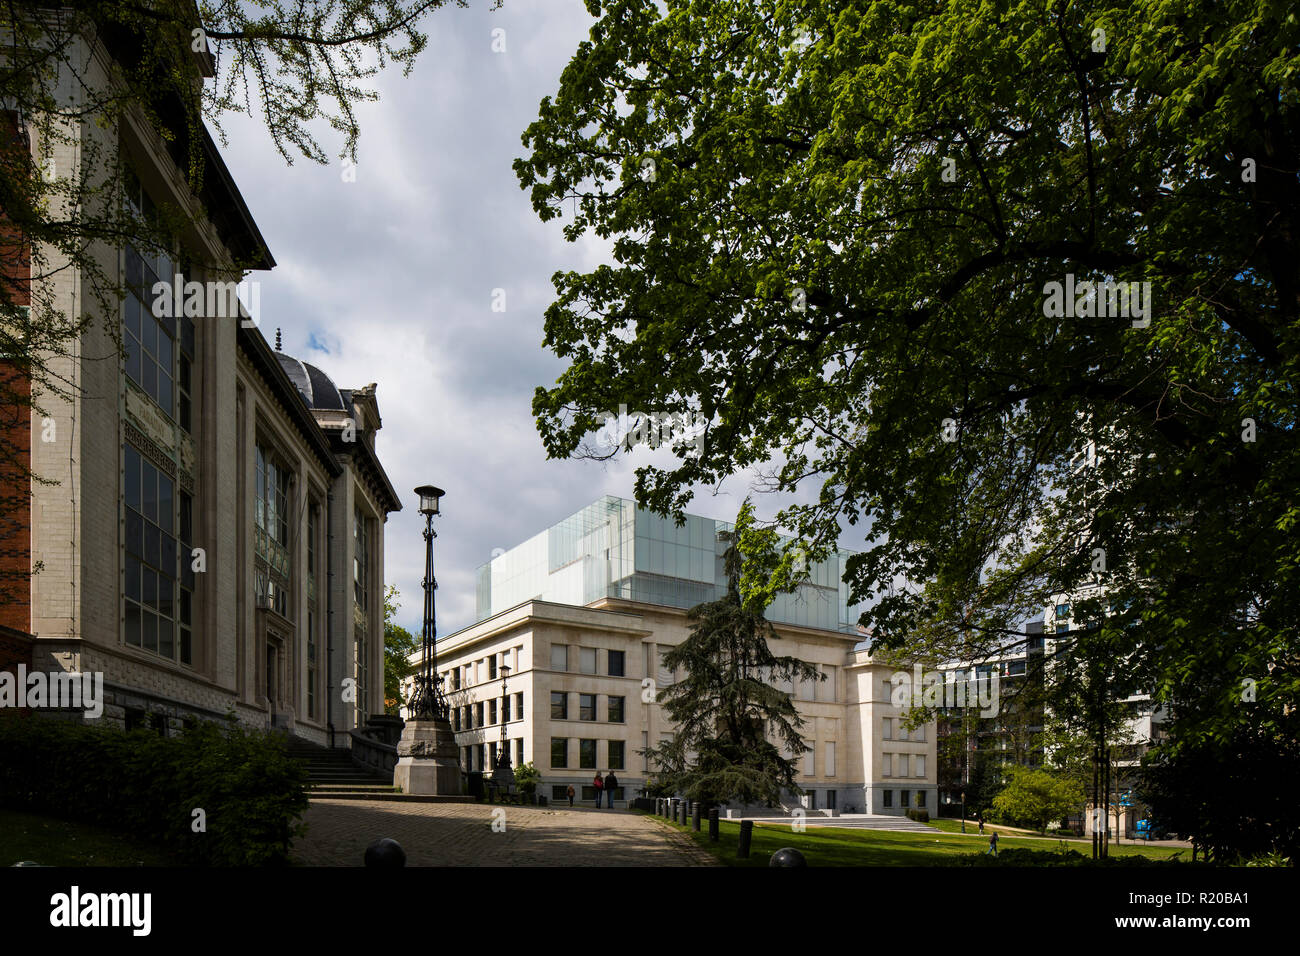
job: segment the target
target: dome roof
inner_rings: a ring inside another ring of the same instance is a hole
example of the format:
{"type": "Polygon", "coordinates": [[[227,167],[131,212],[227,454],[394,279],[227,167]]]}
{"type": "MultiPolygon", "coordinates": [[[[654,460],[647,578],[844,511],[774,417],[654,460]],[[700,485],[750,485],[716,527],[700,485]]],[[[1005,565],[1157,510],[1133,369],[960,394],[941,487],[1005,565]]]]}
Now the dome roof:
{"type": "Polygon", "coordinates": [[[348,406],[341,391],[337,388],[332,379],[317,367],[278,351],[274,353],[281,366],[302,397],[308,408],[313,409],[346,411],[348,406]]]}

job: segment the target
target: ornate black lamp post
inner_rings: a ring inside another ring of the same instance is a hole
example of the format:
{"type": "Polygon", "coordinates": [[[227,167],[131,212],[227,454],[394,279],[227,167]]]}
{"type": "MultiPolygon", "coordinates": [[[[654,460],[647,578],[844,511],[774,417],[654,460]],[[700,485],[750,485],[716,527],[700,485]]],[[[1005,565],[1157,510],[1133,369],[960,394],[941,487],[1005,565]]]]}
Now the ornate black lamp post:
{"type": "Polygon", "coordinates": [[[434,592],[437,586],[434,576],[432,542],[436,535],[432,527],[432,517],[440,513],[439,503],[444,491],[427,485],[414,490],[420,498],[419,512],[425,516],[426,568],[423,584],[425,597],[421,662],[408,708],[409,715],[396,748],[398,757],[394,770],[393,783],[401,793],[461,797],[462,787],[458,748],[449,719],[450,710],[437,675],[436,632],[434,609],[434,592]]]}
{"type": "Polygon", "coordinates": [[[442,692],[441,681],[437,678],[435,606],[434,595],[437,585],[434,575],[433,540],[436,536],[432,526],[432,518],[440,513],[440,499],[445,492],[434,486],[426,485],[414,489],[420,500],[419,512],[425,516],[426,568],[423,582],[424,596],[424,607],[421,662],[408,708],[411,717],[418,720],[449,719],[449,706],[442,692]]]}
{"type": "Polygon", "coordinates": [[[500,668],[502,687],[502,693],[500,710],[501,724],[500,740],[498,756],[492,777],[493,785],[499,788],[504,793],[509,791],[514,781],[509,754],[506,714],[507,701],[506,682],[510,669],[504,662],[500,668]]]}

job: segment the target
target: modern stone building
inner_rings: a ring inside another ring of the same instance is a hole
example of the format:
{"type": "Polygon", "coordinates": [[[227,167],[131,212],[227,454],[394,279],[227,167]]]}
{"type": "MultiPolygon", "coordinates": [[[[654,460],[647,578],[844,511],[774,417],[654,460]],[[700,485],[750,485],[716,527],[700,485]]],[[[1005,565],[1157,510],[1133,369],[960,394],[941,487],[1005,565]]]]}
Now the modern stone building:
{"type": "MultiPolygon", "coordinates": [[[[72,384],[70,399],[46,396],[45,414],[9,425],[30,442],[30,471],[53,484],[31,482],[17,501],[7,498],[5,520],[24,534],[31,592],[11,595],[1,624],[32,636],[31,667],[103,674],[106,723],[177,729],[188,716],[221,717],[231,710],[244,724],[282,729],[313,741],[346,744],[348,731],[382,709],[383,547],[385,516],[401,506],[375,454],[374,437],[381,425],[374,386],[340,391],[322,371],[272,349],[232,292],[244,265],[257,273],[276,264],[207,130],[198,129],[205,168],[202,194],[191,194],[184,173],[189,134],[181,122],[169,142],[137,116],[120,125],[102,125],[90,114],[70,128],[74,142],[56,145],[52,161],[59,170],[76,169],[83,155],[120,155],[129,170],[123,200],[142,218],[168,203],[197,214],[166,255],[100,243],[95,254],[109,277],[119,277],[127,291],[110,315],[98,311],[85,275],[67,268],[47,279],[70,315],[87,308],[93,320],[70,354],[55,360],[55,370],[72,384]],[[154,287],[181,275],[207,289],[198,312],[169,308],[154,287]]],[[[111,50],[99,39],[81,37],[69,60],[86,64],[86,86],[106,82],[111,50]]]]}
{"type": "MultiPolygon", "coordinates": [[[[678,677],[662,666],[665,653],[688,636],[687,609],[726,594],[719,533],[732,525],[691,514],[680,528],[620,498],[607,496],[478,569],[478,623],[438,641],[438,663],[465,771],[492,773],[504,734],[512,765],[530,761],[542,772],[542,794],[560,801],[571,784],[582,801],[592,801],[594,773],[614,771],[621,786],[615,803],[635,797],[654,770],[642,752],[674,732],[655,694],[678,677]]],[[[908,734],[901,725],[902,711],[891,703],[893,669],[858,647],[857,612],[848,605],[839,555],[810,569],[810,584],[776,601],[767,612],[779,637],[772,650],[817,665],[827,680],[785,685],[805,722],[802,734],[811,747],[800,759],[802,797],[786,801],[812,811],[898,813],[915,806],[936,807],[933,726],[908,734]]]]}

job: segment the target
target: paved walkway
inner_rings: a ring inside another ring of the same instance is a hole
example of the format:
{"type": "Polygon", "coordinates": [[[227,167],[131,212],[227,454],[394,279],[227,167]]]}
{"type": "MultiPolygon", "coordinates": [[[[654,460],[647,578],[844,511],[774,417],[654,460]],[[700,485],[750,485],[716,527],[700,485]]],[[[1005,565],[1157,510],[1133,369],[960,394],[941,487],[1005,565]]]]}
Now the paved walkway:
{"type": "Polygon", "coordinates": [[[313,799],[305,818],[309,830],[294,844],[293,861],[308,866],[362,866],[366,847],[375,839],[389,836],[403,846],[409,866],[637,866],[668,867],[717,864],[711,856],[695,847],[687,838],[647,816],[621,810],[586,808],[545,808],[475,804],[439,804],[385,801],[313,799]],[[504,813],[504,832],[492,822],[503,819],[498,811],[504,813]]]}

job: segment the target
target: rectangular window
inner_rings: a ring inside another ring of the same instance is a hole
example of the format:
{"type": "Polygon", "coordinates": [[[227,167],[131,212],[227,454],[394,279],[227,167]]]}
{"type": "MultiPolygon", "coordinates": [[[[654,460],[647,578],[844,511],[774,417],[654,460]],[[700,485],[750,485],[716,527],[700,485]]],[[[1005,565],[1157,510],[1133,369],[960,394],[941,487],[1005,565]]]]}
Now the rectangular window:
{"type": "Polygon", "coordinates": [[[609,722],[622,723],[625,719],[625,698],[621,696],[611,696],[607,698],[608,702],[608,718],[609,722]]]}
{"type": "Polygon", "coordinates": [[[834,809],[836,806],[836,793],[833,789],[826,792],[826,805],[828,809],[834,809]]]}
{"type": "Polygon", "coordinates": [[[917,808],[924,808],[926,805],[926,792],[923,790],[917,790],[915,800],[917,808]]]}
{"type": "Polygon", "coordinates": [[[831,741],[826,743],[826,761],[825,776],[830,777],[835,776],[835,759],[836,757],[835,742],[831,741]]]}
{"type": "Polygon", "coordinates": [[[608,743],[608,765],[611,770],[624,770],[625,748],[625,743],[620,740],[610,740],[608,743]]]}
{"type": "Polygon", "coordinates": [[[454,668],[452,673],[453,687],[454,690],[460,690],[462,685],[462,681],[461,677],[462,673],[462,668],[458,666],[459,667],[454,668]]]}
{"type": "Polygon", "coordinates": [[[586,674],[597,674],[597,650],[594,648],[580,648],[580,672],[586,674]]]}
{"type": "Polygon", "coordinates": [[[568,671],[568,645],[553,644],[551,647],[551,669],[558,671],[568,671]]]}
{"type": "Polygon", "coordinates": [[[320,506],[317,499],[311,498],[308,503],[307,522],[307,690],[308,717],[316,718],[316,688],[318,668],[317,662],[318,658],[317,636],[315,631],[317,600],[318,543],[320,506]]]}
{"type": "Polygon", "coordinates": [[[883,801],[883,808],[892,808],[893,804],[892,797],[893,799],[893,794],[891,790],[885,789],[887,790],[882,791],[883,801]]]}
{"type": "Polygon", "coordinates": [[[488,679],[493,680],[497,679],[498,673],[498,664],[497,655],[493,654],[488,659],[488,679]]]}
{"type": "Polygon", "coordinates": [[[900,719],[897,729],[897,739],[901,741],[907,741],[909,738],[907,728],[900,719]]]}
{"type": "Polygon", "coordinates": [[[898,754],[898,776],[903,777],[909,776],[909,754],[898,754]]]}
{"type": "Polygon", "coordinates": [[[515,741],[516,749],[516,755],[515,762],[516,766],[521,766],[525,763],[524,738],[520,738],[515,741]]]}
{"type": "Polygon", "coordinates": [[[465,705],[463,709],[464,711],[464,726],[465,730],[469,730],[473,728],[472,715],[472,711],[470,705],[465,705]]]}
{"type": "Polygon", "coordinates": [[[354,514],[354,598],[357,606],[363,610],[368,610],[369,584],[370,569],[369,564],[369,546],[368,519],[358,508],[354,514]]]}
{"type": "Polygon", "coordinates": [[[885,717],[887,718],[882,718],[882,739],[888,740],[892,739],[892,718],[885,717]]]}
{"type": "MultiPolygon", "coordinates": [[[[175,302],[167,301],[168,308],[155,310],[154,286],[161,280],[168,285],[168,297],[180,267],[173,255],[127,244],[124,251],[126,295],[123,300],[122,337],[126,354],[125,371],[129,379],[147,394],[168,418],[176,420],[187,433],[192,429],[192,411],[189,399],[193,386],[190,378],[195,349],[193,321],[182,316],[176,317],[175,302]],[[177,396],[175,386],[178,373],[181,377],[181,394],[177,396]],[[159,317],[154,311],[169,313],[159,317]]],[[[158,226],[154,204],[133,173],[127,172],[126,197],[130,209],[139,217],[158,226]]]]}
{"type": "Polygon", "coordinates": [[[125,644],[171,660],[190,664],[194,577],[187,538],[192,533],[190,496],[177,492],[172,478],[157,468],[130,444],[123,446],[125,542],[124,552],[125,644]],[[180,531],[181,541],[174,535],[180,531]]]}
{"type": "Polygon", "coordinates": [[[514,695],[515,699],[515,711],[518,716],[518,719],[524,719],[524,692],[518,692],[514,695]]]}
{"type": "Polygon", "coordinates": [[[579,719],[585,721],[592,721],[596,720],[596,695],[592,694],[579,694],[579,702],[580,708],[579,719]]]}
{"type": "Polygon", "coordinates": [[[612,650],[608,652],[608,672],[609,676],[624,676],[625,672],[625,652],[612,650]]]}
{"type": "Polygon", "coordinates": [[[823,665],[822,670],[825,675],[825,680],[816,681],[814,688],[815,699],[819,701],[832,702],[837,699],[838,668],[830,665],[823,665]]]}
{"type": "Polygon", "coordinates": [[[512,720],[511,713],[511,701],[509,695],[503,695],[501,699],[502,709],[502,723],[508,723],[512,720]]]}
{"type": "Polygon", "coordinates": [[[925,736],[924,725],[920,725],[912,731],[911,736],[912,741],[924,742],[925,736]]]}
{"type": "Polygon", "coordinates": [[[483,702],[478,702],[474,704],[474,722],[475,726],[480,727],[484,726],[484,706],[483,702]]]}
{"type": "Polygon", "coordinates": [[[810,777],[815,775],[815,749],[809,748],[804,755],[804,775],[810,777]]]}
{"type": "Polygon", "coordinates": [[[452,719],[453,717],[453,730],[456,732],[460,732],[462,728],[461,725],[461,708],[453,708],[452,719]]]}
{"type": "Polygon", "coordinates": [[[914,768],[915,776],[920,777],[924,777],[926,773],[925,768],[925,755],[916,755],[914,761],[914,768]]]}
{"type": "Polygon", "coordinates": [[[1067,602],[1063,604],[1058,604],[1055,609],[1055,617],[1059,619],[1062,618],[1068,618],[1070,614],[1070,606],[1067,602]]]}
{"type": "Polygon", "coordinates": [[[567,719],[567,692],[552,692],[551,693],[551,719],[567,719]]]}
{"type": "Polygon", "coordinates": [[[567,785],[563,784],[552,785],[551,790],[551,794],[552,800],[556,802],[563,801],[567,801],[567,785]]]}
{"type": "Polygon", "coordinates": [[[886,753],[882,755],[882,777],[891,777],[892,754],[886,753]]]}
{"type": "Polygon", "coordinates": [[[910,792],[909,790],[899,790],[899,807],[904,809],[908,808],[910,792]]]}
{"type": "Polygon", "coordinates": [[[488,717],[487,724],[492,725],[497,723],[497,700],[493,698],[488,701],[488,717]]]}
{"type": "Polygon", "coordinates": [[[597,761],[597,742],[593,739],[580,739],[579,768],[595,769],[597,761]]]}

